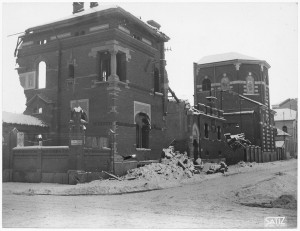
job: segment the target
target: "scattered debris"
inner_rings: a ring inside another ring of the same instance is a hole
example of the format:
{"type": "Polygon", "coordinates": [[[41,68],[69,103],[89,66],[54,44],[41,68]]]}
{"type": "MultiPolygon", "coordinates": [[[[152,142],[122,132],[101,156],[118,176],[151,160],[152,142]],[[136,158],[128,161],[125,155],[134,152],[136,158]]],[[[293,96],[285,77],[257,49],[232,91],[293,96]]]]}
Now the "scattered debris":
{"type": "Polygon", "coordinates": [[[240,163],[239,161],[237,165],[241,167],[246,167],[247,166],[252,167],[257,163],[255,162],[248,162],[240,161],[240,163]]]}
{"type": "Polygon", "coordinates": [[[293,209],[297,209],[297,201],[294,196],[290,195],[281,195],[281,196],[274,200],[269,202],[251,203],[240,203],[243,205],[251,207],[271,208],[276,208],[293,209]]]}
{"type": "Polygon", "coordinates": [[[175,153],[173,145],[168,148],[163,150],[162,158],[160,163],[153,163],[139,168],[128,170],[128,174],[123,178],[125,179],[129,178],[134,177],[138,179],[154,180],[158,180],[162,179],[163,180],[178,179],[191,178],[195,174],[199,174],[200,170],[195,168],[193,163],[191,159],[189,159],[186,152],[183,154],[177,151],[175,153]]]}
{"type": "Polygon", "coordinates": [[[114,179],[121,181],[122,181],[122,179],[113,174],[112,174],[105,171],[101,171],[108,175],[114,179]]]}
{"type": "Polygon", "coordinates": [[[277,175],[282,176],[287,174],[283,172],[278,172],[274,174],[277,175]]]}
{"type": "Polygon", "coordinates": [[[247,146],[251,144],[251,142],[247,139],[245,139],[245,135],[244,133],[233,135],[229,134],[231,133],[228,133],[224,134],[227,144],[229,145],[232,150],[236,150],[240,148],[245,148],[247,146]]]}
{"type": "Polygon", "coordinates": [[[203,161],[199,158],[194,161],[195,162],[194,166],[195,170],[198,170],[200,174],[200,171],[202,171],[204,167],[203,161]]]}
{"type": "Polygon", "coordinates": [[[215,164],[215,163],[211,165],[210,166],[206,173],[208,174],[212,174],[220,172],[224,174],[224,173],[228,171],[228,167],[225,162],[221,161],[219,164],[215,164]]]}

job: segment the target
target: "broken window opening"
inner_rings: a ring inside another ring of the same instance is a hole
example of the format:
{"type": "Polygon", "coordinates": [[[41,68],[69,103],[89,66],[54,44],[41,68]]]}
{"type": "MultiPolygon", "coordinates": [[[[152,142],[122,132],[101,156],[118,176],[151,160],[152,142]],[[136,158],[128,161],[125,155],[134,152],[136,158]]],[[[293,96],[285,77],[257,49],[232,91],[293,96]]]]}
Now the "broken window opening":
{"type": "Polygon", "coordinates": [[[110,53],[106,51],[107,52],[103,52],[99,53],[99,81],[107,81],[107,80],[111,73],[110,65],[111,61],[110,53]]]}
{"type": "Polygon", "coordinates": [[[156,92],[160,92],[159,79],[159,72],[158,68],[155,68],[154,71],[154,91],[156,92]]]}
{"type": "Polygon", "coordinates": [[[119,76],[119,80],[125,82],[126,80],[126,54],[124,53],[118,52],[116,56],[117,60],[117,75],[119,76]]]}
{"type": "Polygon", "coordinates": [[[135,118],[136,128],[136,148],[149,148],[149,133],[151,129],[150,120],[147,114],[143,113],[138,113],[135,118]]]}
{"type": "Polygon", "coordinates": [[[33,110],[33,114],[42,114],[43,108],[41,107],[36,106],[33,110]]]}
{"type": "Polygon", "coordinates": [[[41,89],[46,87],[46,63],[43,61],[41,61],[38,66],[38,89],[41,89]]]}
{"type": "Polygon", "coordinates": [[[132,36],[134,39],[141,40],[141,37],[135,34],[132,34],[132,36]]]}

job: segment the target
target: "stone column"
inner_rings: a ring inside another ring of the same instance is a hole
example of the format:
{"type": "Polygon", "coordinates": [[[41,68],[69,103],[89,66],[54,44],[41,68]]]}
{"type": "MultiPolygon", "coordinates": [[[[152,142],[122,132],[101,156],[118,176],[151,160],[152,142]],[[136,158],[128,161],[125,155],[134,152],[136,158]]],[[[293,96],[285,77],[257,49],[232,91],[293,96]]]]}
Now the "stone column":
{"type": "Polygon", "coordinates": [[[117,60],[116,56],[118,51],[116,48],[112,48],[114,49],[109,50],[109,52],[111,55],[111,75],[108,77],[108,81],[119,81],[119,77],[117,75],[117,60]]]}

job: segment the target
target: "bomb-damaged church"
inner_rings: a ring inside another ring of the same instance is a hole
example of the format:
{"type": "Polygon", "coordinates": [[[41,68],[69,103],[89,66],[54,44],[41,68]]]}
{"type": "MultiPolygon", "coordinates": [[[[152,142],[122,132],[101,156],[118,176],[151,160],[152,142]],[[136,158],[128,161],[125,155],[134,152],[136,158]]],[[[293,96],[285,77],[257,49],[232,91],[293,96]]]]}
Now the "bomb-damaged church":
{"type": "Polygon", "coordinates": [[[191,107],[188,103],[177,98],[175,93],[170,89],[165,60],[165,43],[171,39],[160,30],[160,25],[152,20],[145,22],[118,6],[108,6],[91,2],[89,10],[83,8],[84,3],[73,3],[73,15],[60,20],[29,28],[19,37],[15,53],[17,59],[19,79],[26,97],[26,106],[25,115],[35,117],[47,125],[47,130],[35,131],[37,136],[42,134],[43,146],[63,146],[70,145],[70,128],[71,110],[79,107],[83,110],[85,134],[82,143],[85,149],[102,150],[111,149],[114,165],[123,156],[135,154],[137,161],[160,160],[162,148],[172,145],[178,150],[186,151],[190,157],[212,160],[225,159],[230,151],[223,133],[245,133],[247,138],[254,144],[262,147],[265,152],[274,152],[274,140],[272,131],[273,115],[269,108],[268,71],[269,66],[266,62],[240,57],[228,60],[201,62],[194,65],[195,86],[194,99],[195,107],[191,107]],[[236,131],[237,124],[241,127],[236,131]]]}

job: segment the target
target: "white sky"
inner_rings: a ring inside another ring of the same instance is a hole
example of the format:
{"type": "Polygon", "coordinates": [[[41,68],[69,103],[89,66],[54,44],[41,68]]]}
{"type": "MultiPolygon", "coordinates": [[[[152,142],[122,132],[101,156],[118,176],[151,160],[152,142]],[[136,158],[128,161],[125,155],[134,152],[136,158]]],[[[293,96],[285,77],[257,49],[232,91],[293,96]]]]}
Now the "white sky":
{"type": "MultiPolygon", "coordinates": [[[[204,56],[228,52],[236,52],[266,61],[272,66],[269,70],[270,82],[270,98],[271,104],[276,104],[288,98],[296,98],[298,85],[297,78],[298,72],[297,47],[298,35],[297,2],[275,3],[268,2],[264,3],[255,2],[249,3],[235,3],[217,2],[213,3],[197,2],[167,2],[163,3],[153,2],[143,3],[123,2],[111,2],[120,6],[135,15],[141,16],[144,21],[152,19],[162,25],[161,30],[172,39],[165,45],[173,51],[166,51],[167,70],[171,88],[179,98],[188,99],[193,105],[193,63],[198,61],[204,56]]],[[[62,3],[57,2],[47,3],[6,2],[2,4],[2,110],[21,113],[25,110],[25,98],[22,87],[20,85],[17,73],[14,69],[15,65],[14,51],[17,41],[17,36],[7,36],[16,33],[25,31],[27,28],[61,18],[72,14],[72,2],[62,3]]],[[[98,4],[108,4],[102,1],[98,4]]],[[[88,2],[85,7],[90,7],[88,2]]]]}

